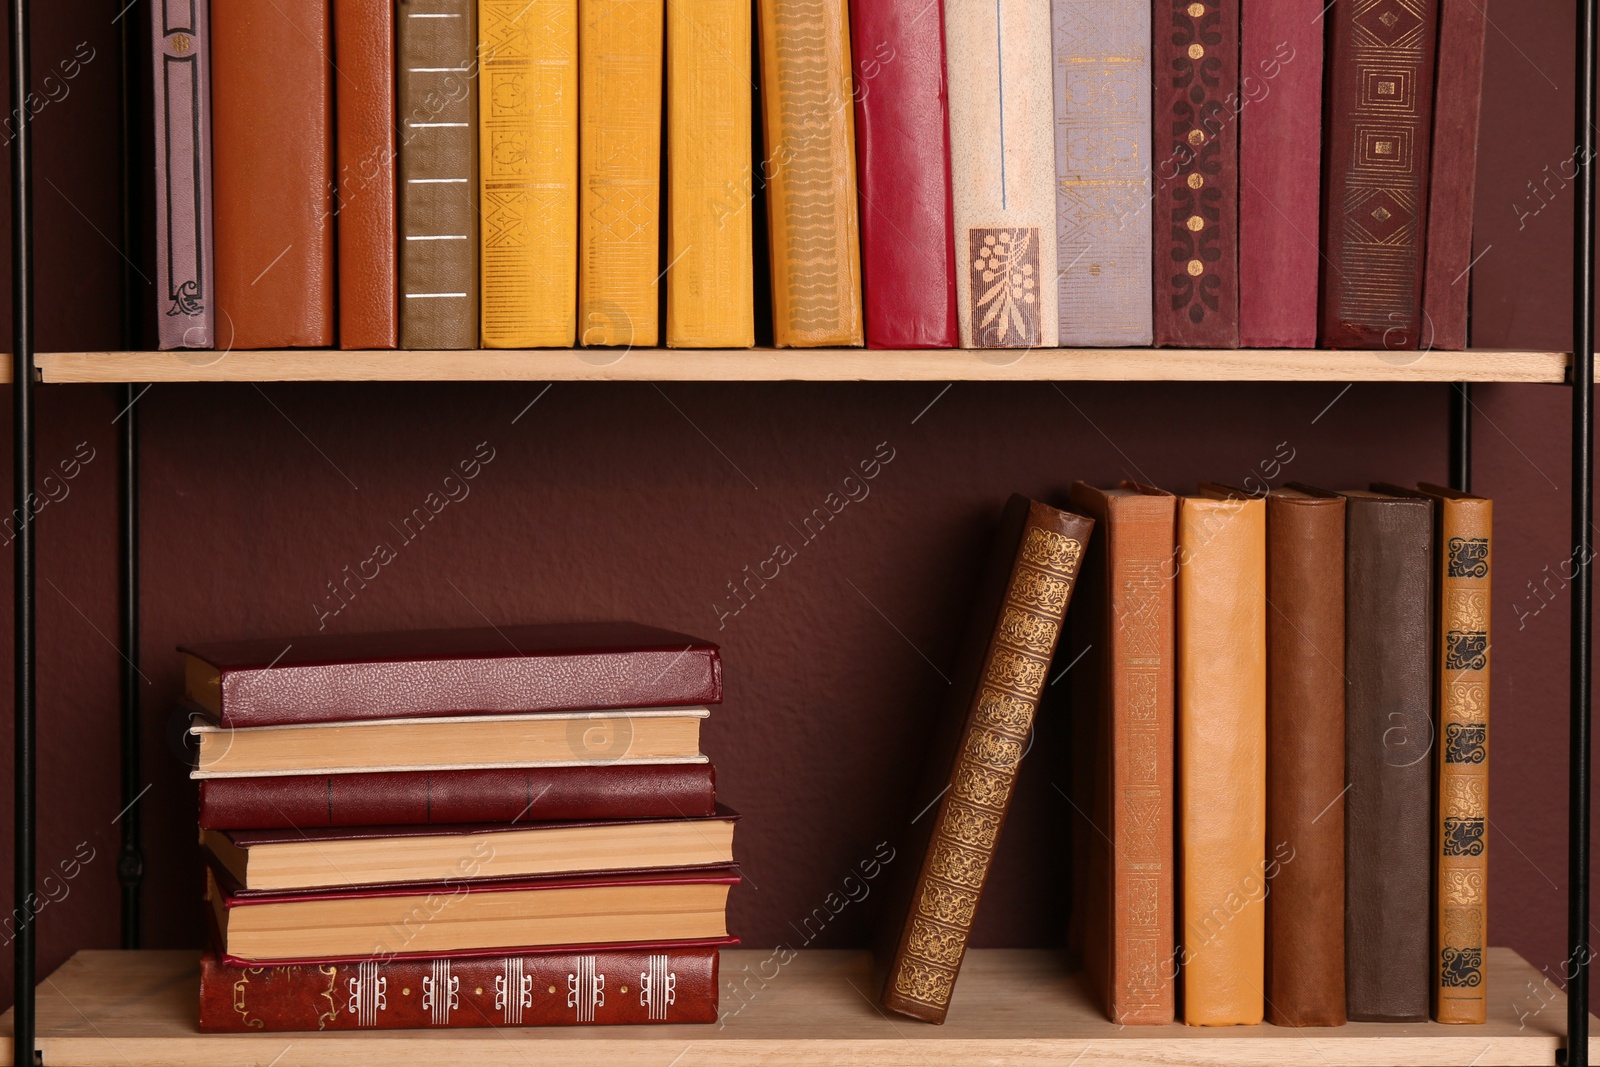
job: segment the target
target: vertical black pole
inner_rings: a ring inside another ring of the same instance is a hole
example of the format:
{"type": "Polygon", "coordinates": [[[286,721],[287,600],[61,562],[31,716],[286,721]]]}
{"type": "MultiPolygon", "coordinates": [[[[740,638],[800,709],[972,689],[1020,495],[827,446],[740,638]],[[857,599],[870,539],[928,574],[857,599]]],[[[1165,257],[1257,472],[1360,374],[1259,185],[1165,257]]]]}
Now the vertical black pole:
{"type": "Polygon", "coordinates": [[[1596,80],[1595,37],[1597,0],[1577,0],[1577,91],[1575,119],[1578,169],[1575,206],[1571,491],[1572,540],[1576,567],[1571,606],[1570,691],[1569,858],[1567,1067],[1585,1067],[1588,1063],[1588,969],[1590,792],[1589,759],[1590,752],[1592,547],[1590,532],[1593,514],[1594,228],[1595,187],[1593,165],[1596,80]]]}
{"type": "Polygon", "coordinates": [[[34,461],[33,376],[33,230],[31,146],[29,27],[28,0],[9,0],[10,98],[11,121],[15,127],[11,153],[11,249],[13,296],[12,397],[13,401],[14,569],[14,842],[16,933],[14,944],[15,1007],[14,1012],[14,1064],[34,1064],[35,1030],[34,1007],[37,899],[35,895],[36,821],[36,769],[35,616],[34,587],[35,529],[32,519],[34,461]]]}
{"type": "Polygon", "coordinates": [[[1461,382],[1451,384],[1449,414],[1449,486],[1463,492],[1471,492],[1472,453],[1471,388],[1469,383],[1461,382]]]}

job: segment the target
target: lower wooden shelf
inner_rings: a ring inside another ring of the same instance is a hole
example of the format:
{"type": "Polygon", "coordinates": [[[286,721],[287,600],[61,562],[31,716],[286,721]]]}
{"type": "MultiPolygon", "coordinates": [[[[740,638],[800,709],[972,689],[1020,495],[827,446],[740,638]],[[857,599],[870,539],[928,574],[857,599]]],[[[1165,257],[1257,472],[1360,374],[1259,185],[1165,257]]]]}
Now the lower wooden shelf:
{"type": "MultiPolygon", "coordinates": [[[[1080,1067],[1141,1063],[1172,1065],[1554,1065],[1565,1022],[1565,997],[1517,954],[1503,947],[1487,952],[1489,1023],[1479,1026],[1352,1024],[1338,1028],[1294,1030],[1267,1025],[1231,1028],[1119,1027],[1105,1020],[1089,1001],[1080,975],[1068,974],[1056,954],[1042,951],[980,950],[968,955],[947,1024],[937,1027],[882,1013],[869,1001],[870,963],[862,952],[809,951],[790,957],[756,949],[725,952],[722,961],[722,1023],[701,1025],[203,1035],[196,1031],[198,956],[190,951],[81,951],[38,987],[38,1043],[45,1067],[143,1067],[147,1065],[268,1065],[288,1067],[400,1064],[542,1065],[691,1067],[755,1062],[793,1067],[848,1064],[923,1067],[1052,1063],[1080,1067]]],[[[0,1065],[12,1065],[11,1012],[0,1020],[0,1065]]],[[[1598,1037],[1590,1042],[1592,1060],[1600,1050],[1598,1037]]]]}

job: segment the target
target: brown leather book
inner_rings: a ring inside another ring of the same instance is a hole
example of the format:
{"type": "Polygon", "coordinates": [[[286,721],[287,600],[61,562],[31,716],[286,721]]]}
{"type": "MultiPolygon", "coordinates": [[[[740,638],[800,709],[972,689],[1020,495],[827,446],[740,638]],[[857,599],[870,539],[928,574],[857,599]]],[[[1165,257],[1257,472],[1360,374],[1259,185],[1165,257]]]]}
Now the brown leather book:
{"type": "MultiPolygon", "coordinates": [[[[1425,1021],[1429,1013],[1432,843],[1433,657],[1434,539],[1432,505],[1426,500],[1354,489],[1340,493],[1346,500],[1346,734],[1345,956],[1347,1017],[1353,1021],[1425,1021]]],[[[1329,495],[1324,491],[1293,485],[1312,494],[1329,495]]]]}
{"type": "Polygon", "coordinates": [[[1092,825],[1073,824],[1085,847],[1074,849],[1074,868],[1082,894],[1085,963],[1109,1019],[1124,1024],[1171,1024],[1176,1000],[1174,869],[1175,574],[1176,498],[1170,493],[1125,482],[1120,488],[1101,490],[1078,481],[1071,490],[1072,506],[1095,520],[1099,535],[1092,539],[1081,577],[1072,648],[1089,650],[1072,671],[1074,748],[1093,755],[1088,761],[1074,759],[1074,786],[1092,825]],[[1093,769],[1077,781],[1085,762],[1093,769]]]}
{"type": "Polygon", "coordinates": [[[1191,1025],[1253,1024],[1262,1022],[1266,878],[1266,503],[1211,485],[1200,486],[1205,496],[1181,498],[1178,513],[1178,711],[1179,851],[1184,1021],[1191,1025]]]}
{"type": "Polygon", "coordinates": [[[1027,749],[1033,722],[1094,520],[1013,495],[1009,501],[981,584],[951,689],[952,705],[942,744],[936,745],[937,782],[916,798],[912,829],[926,836],[906,846],[900,862],[916,872],[901,908],[890,912],[881,964],[880,1004],[885,1009],[935,1024],[944,1021],[1002,824],[1011,801],[1019,763],[1027,749]]]}
{"type": "Polygon", "coordinates": [[[410,350],[457,350],[479,347],[478,61],[477,0],[401,0],[396,9],[399,127],[400,347],[410,350]]]}
{"type": "Polygon", "coordinates": [[[1268,1021],[1280,1026],[1336,1026],[1346,1023],[1344,918],[1345,572],[1345,500],[1337,496],[1320,496],[1285,487],[1267,495],[1268,700],[1267,709],[1267,841],[1271,879],[1266,904],[1266,997],[1268,1021]]]}
{"type": "Polygon", "coordinates": [[[334,255],[332,49],[327,0],[229,0],[211,6],[214,221],[218,310],[215,348],[226,349],[330,346],[334,340],[334,255]]]}
{"type": "Polygon", "coordinates": [[[398,341],[395,70],[393,0],[334,0],[336,62],[339,344],[342,349],[394,349],[398,341]]]}

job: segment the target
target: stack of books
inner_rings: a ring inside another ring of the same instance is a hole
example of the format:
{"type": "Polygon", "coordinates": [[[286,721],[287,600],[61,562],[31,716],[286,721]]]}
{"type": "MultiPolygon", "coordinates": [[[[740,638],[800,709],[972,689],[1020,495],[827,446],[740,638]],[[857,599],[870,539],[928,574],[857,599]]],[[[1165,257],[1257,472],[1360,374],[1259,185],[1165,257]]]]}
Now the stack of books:
{"type": "Polygon", "coordinates": [[[728,893],[740,878],[731,853],[735,814],[715,802],[713,769],[699,748],[700,726],[722,694],[718,647],[681,634],[629,623],[399,633],[208,644],[183,648],[200,792],[200,838],[206,861],[206,904],[214,940],[201,965],[200,1026],[203,1031],[362,1029],[712,1021],[717,1017],[718,948],[730,943],[725,916],[728,893]]]}

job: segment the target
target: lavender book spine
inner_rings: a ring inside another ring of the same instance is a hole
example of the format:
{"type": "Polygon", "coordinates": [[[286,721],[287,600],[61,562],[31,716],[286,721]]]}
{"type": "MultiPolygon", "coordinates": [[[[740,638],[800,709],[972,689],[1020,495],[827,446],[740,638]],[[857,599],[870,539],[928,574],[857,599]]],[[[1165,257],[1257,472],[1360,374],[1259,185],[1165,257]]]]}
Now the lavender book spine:
{"type": "Polygon", "coordinates": [[[157,340],[161,350],[214,347],[214,278],[211,203],[210,57],[208,31],[208,0],[155,0],[152,9],[156,199],[157,340]]]}

